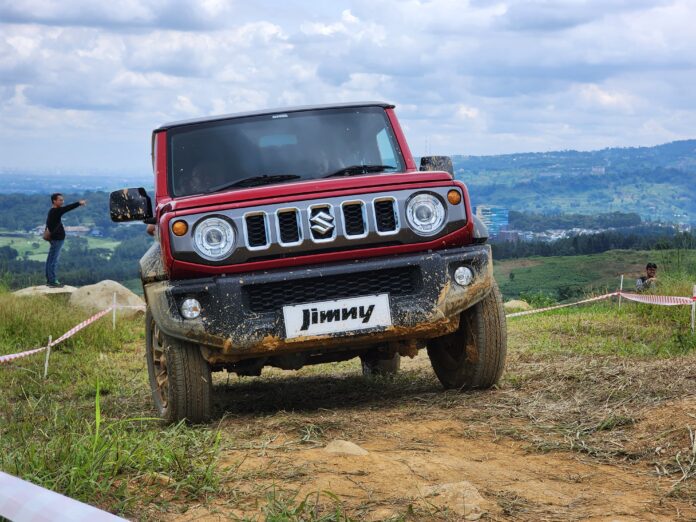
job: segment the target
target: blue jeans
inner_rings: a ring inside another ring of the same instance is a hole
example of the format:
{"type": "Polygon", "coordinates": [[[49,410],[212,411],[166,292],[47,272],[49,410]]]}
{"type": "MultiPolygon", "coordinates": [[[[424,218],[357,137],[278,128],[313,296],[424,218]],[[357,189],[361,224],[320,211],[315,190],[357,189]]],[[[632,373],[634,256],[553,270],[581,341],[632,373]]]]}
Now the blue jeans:
{"type": "Polygon", "coordinates": [[[65,240],[50,240],[50,247],[46,261],[46,275],[47,283],[50,284],[56,283],[56,272],[61,249],[65,240]]]}

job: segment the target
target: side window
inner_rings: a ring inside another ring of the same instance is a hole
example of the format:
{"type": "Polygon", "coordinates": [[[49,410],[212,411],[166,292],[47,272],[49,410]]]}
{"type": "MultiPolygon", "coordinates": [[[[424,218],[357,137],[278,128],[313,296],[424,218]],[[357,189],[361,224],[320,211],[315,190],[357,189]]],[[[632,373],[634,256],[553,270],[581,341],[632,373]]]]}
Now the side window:
{"type": "Polygon", "coordinates": [[[397,166],[396,158],[394,156],[394,151],[392,146],[388,135],[386,129],[382,129],[376,136],[377,145],[379,150],[382,165],[386,165],[397,166]]]}

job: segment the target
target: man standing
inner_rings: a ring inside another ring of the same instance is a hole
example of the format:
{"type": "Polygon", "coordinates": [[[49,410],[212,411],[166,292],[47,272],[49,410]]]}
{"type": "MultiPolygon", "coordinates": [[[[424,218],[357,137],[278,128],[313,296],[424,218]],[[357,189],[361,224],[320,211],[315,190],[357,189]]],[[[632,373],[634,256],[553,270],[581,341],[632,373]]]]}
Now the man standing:
{"type": "Polygon", "coordinates": [[[651,262],[646,265],[646,275],[639,277],[636,281],[636,291],[641,292],[647,290],[654,286],[656,283],[656,275],[657,265],[651,262]]]}
{"type": "Polygon", "coordinates": [[[82,200],[63,207],[64,201],[63,195],[59,193],[53,193],[51,197],[52,206],[48,213],[46,224],[46,228],[50,236],[50,247],[46,262],[46,273],[47,285],[50,287],[60,287],[65,286],[57,280],[56,273],[60,251],[63,245],[65,238],[65,231],[61,219],[64,214],[78,207],[86,204],[86,200],[82,200]]]}

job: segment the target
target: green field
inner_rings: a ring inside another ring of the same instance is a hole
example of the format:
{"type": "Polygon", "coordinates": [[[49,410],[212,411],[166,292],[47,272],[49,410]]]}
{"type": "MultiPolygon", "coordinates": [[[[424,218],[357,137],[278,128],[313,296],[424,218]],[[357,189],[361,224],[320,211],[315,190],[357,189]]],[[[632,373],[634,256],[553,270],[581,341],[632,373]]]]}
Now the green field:
{"type": "Polygon", "coordinates": [[[625,275],[624,289],[633,291],[636,278],[643,274],[646,263],[650,261],[658,264],[658,277],[666,271],[687,271],[696,272],[696,251],[678,251],[672,250],[650,251],[613,250],[599,254],[578,256],[536,257],[495,261],[494,266],[495,277],[505,298],[510,299],[516,298],[523,294],[534,294],[543,293],[556,300],[567,300],[591,293],[618,290],[621,274],[625,275]]]}
{"type": "MultiPolygon", "coordinates": [[[[20,258],[27,254],[29,260],[40,261],[45,261],[49,246],[49,243],[43,240],[40,236],[31,234],[8,233],[4,234],[0,234],[0,247],[5,246],[9,246],[18,251],[20,258]]],[[[86,237],[90,249],[101,248],[107,249],[113,251],[121,241],[107,238],[86,237]]],[[[66,239],[69,242],[71,238],[70,236],[66,239]]]]}

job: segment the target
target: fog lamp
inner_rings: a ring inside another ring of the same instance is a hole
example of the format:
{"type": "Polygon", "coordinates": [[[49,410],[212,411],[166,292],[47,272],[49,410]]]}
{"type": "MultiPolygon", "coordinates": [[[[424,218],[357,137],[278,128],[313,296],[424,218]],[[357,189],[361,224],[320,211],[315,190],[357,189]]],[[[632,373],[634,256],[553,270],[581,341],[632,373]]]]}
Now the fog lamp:
{"type": "Polygon", "coordinates": [[[454,278],[456,283],[461,286],[467,286],[473,281],[474,277],[472,270],[467,267],[458,267],[454,273],[454,278]]]}
{"type": "Polygon", "coordinates": [[[181,315],[186,319],[195,319],[199,317],[201,309],[200,304],[196,299],[190,298],[186,298],[182,303],[180,307],[181,315]]]}

